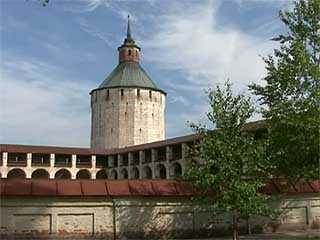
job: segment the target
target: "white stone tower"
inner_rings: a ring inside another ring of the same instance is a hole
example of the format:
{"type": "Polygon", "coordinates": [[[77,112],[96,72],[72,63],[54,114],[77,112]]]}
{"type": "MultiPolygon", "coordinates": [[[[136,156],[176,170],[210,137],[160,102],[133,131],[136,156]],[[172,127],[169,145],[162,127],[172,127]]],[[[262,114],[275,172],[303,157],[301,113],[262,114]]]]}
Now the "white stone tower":
{"type": "Polygon", "coordinates": [[[130,21],[128,16],[128,23],[127,36],[122,45],[118,48],[119,56],[119,64],[103,82],[99,87],[91,91],[91,107],[92,111],[91,130],[91,147],[97,149],[108,149],[124,147],[156,141],[164,140],[165,136],[164,115],[166,93],[158,88],[140,65],[140,47],[136,45],[134,40],[131,35],[130,25],[130,21]]]}

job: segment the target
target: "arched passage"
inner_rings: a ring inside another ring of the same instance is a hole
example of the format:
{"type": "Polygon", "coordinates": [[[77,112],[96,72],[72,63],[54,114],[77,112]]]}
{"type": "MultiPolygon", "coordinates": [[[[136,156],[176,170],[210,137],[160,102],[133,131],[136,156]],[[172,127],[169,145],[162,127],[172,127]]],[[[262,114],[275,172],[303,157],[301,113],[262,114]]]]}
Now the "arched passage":
{"type": "Polygon", "coordinates": [[[173,178],[181,177],[182,175],[182,169],[181,165],[177,162],[173,163],[170,167],[170,177],[173,178]]]}
{"type": "Polygon", "coordinates": [[[166,176],[167,172],[166,167],[162,164],[158,164],[156,167],[155,172],[156,170],[155,175],[156,173],[156,178],[165,179],[167,178],[167,174],[166,176]]]}
{"type": "Polygon", "coordinates": [[[105,169],[103,169],[99,171],[96,173],[96,179],[107,179],[108,177],[107,173],[105,169]]]}
{"type": "Polygon", "coordinates": [[[91,175],[89,171],[85,169],[81,169],[83,170],[79,170],[76,176],[76,179],[90,179],[91,177],[91,175]]]}
{"type": "Polygon", "coordinates": [[[120,172],[120,179],[128,179],[128,172],[124,167],[120,172]]]}
{"type": "Polygon", "coordinates": [[[34,171],[33,172],[31,178],[36,179],[49,179],[49,173],[44,169],[38,169],[34,171]]]}
{"type": "Polygon", "coordinates": [[[109,177],[110,175],[110,179],[117,179],[118,177],[117,171],[114,169],[110,172],[109,177]]]}
{"type": "Polygon", "coordinates": [[[139,179],[140,175],[139,173],[139,169],[136,167],[135,167],[131,169],[131,174],[130,175],[131,179],[139,179]]]}
{"type": "Polygon", "coordinates": [[[68,170],[64,169],[62,169],[58,171],[55,173],[55,179],[71,179],[71,174],[68,170]]]}
{"type": "Polygon", "coordinates": [[[142,171],[142,178],[145,179],[151,179],[152,177],[152,171],[150,167],[149,166],[145,166],[142,171]]]}
{"type": "Polygon", "coordinates": [[[26,178],[26,175],[24,171],[18,168],[17,168],[10,170],[7,175],[7,178],[10,179],[22,179],[26,178]]]}

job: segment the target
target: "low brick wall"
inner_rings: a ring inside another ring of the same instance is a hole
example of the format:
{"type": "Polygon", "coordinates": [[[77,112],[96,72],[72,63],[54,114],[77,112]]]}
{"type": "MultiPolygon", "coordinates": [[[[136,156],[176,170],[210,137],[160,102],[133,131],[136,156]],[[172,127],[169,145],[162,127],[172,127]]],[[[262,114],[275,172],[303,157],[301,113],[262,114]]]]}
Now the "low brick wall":
{"type": "MultiPolygon", "coordinates": [[[[224,235],[229,233],[231,226],[231,217],[226,214],[222,214],[209,207],[205,208],[197,206],[190,201],[190,197],[148,197],[130,196],[108,197],[64,196],[60,197],[30,196],[1,196],[1,217],[0,230],[2,239],[12,238],[17,239],[35,239],[39,238],[52,239],[64,239],[68,237],[72,239],[91,239],[138,238],[145,239],[151,237],[163,238],[174,237],[188,237],[224,235]]],[[[276,223],[266,218],[259,217],[250,221],[252,229],[259,231],[271,231],[316,228],[320,228],[320,194],[300,194],[286,198],[276,206],[286,210],[276,223]]],[[[242,231],[246,230],[247,224],[244,220],[241,224],[242,231]]]]}

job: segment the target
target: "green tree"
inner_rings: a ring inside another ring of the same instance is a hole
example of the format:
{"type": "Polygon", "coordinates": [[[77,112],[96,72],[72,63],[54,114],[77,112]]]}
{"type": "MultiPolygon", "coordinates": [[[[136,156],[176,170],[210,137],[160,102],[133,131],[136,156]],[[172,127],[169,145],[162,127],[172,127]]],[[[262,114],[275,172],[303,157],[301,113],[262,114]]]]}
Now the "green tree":
{"type": "Polygon", "coordinates": [[[210,90],[208,95],[211,111],[207,113],[207,118],[217,129],[213,131],[204,126],[192,124],[191,127],[197,132],[203,134],[203,138],[201,142],[191,149],[190,156],[196,157],[190,157],[189,165],[186,169],[186,178],[194,183],[202,192],[201,196],[219,210],[232,213],[233,219],[233,233],[234,239],[238,239],[238,222],[239,218],[266,213],[268,209],[266,202],[268,197],[258,192],[258,189],[264,185],[262,181],[266,169],[265,144],[263,139],[255,140],[253,134],[243,131],[243,127],[254,112],[250,99],[241,94],[233,95],[231,85],[228,81],[223,89],[217,86],[215,90],[210,90]],[[213,194],[214,198],[210,198],[213,194]]]}
{"type": "Polygon", "coordinates": [[[288,30],[287,34],[276,37],[272,40],[279,42],[280,48],[274,50],[274,54],[264,59],[266,64],[267,74],[264,79],[265,85],[259,85],[255,84],[250,86],[253,93],[259,97],[264,117],[268,119],[271,123],[270,132],[270,144],[268,148],[271,158],[270,160],[273,166],[272,173],[275,176],[280,176],[292,178],[315,178],[320,177],[319,158],[320,106],[320,18],[320,0],[300,0],[294,3],[294,7],[292,11],[280,11],[280,19],[284,23],[288,30]]]}

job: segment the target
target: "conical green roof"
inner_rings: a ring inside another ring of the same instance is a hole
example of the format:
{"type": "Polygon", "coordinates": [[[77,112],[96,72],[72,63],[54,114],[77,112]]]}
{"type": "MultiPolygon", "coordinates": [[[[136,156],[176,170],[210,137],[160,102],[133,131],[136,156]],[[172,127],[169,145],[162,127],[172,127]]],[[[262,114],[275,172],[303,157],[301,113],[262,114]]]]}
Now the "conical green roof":
{"type": "Polygon", "coordinates": [[[149,89],[159,91],[166,93],[156,86],[156,85],[141,66],[139,63],[132,61],[126,61],[119,63],[115,69],[111,73],[100,85],[97,89],[112,88],[126,88],[130,87],[139,88],[149,89]]]}
{"type": "Polygon", "coordinates": [[[126,53],[126,49],[129,49],[129,53],[131,51],[130,49],[138,50],[140,53],[140,47],[136,45],[134,40],[132,37],[130,25],[130,19],[128,15],[127,36],[124,41],[122,45],[118,48],[119,54],[119,63],[115,69],[111,73],[100,85],[100,86],[92,91],[100,89],[111,88],[140,88],[153,90],[163,92],[161,93],[167,94],[163,90],[159,89],[156,85],[141,66],[140,67],[139,60],[139,55],[135,55],[135,58],[127,58],[126,53]],[[120,53],[124,49],[124,55],[120,53]]]}

